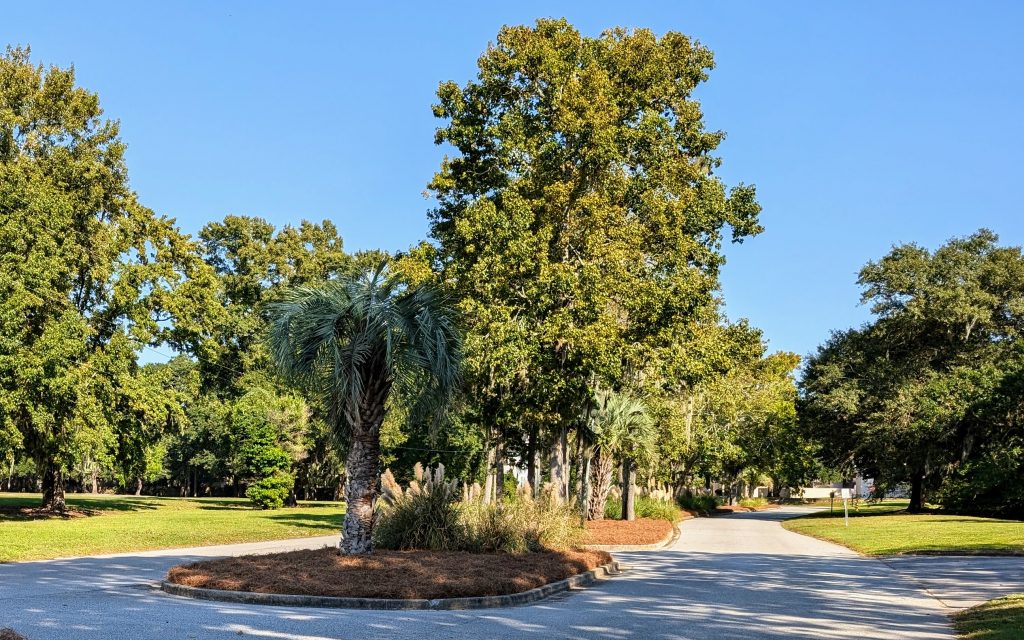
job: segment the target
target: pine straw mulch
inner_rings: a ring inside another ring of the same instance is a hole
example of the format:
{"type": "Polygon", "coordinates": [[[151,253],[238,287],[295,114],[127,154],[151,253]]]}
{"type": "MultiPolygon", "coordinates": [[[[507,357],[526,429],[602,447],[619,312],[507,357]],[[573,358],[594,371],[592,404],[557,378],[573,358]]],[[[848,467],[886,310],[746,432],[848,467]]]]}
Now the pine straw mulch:
{"type": "Polygon", "coordinates": [[[0,640],[28,640],[24,637],[13,630],[9,628],[0,629],[0,640]]]}
{"type": "Polygon", "coordinates": [[[587,535],[586,543],[597,545],[653,545],[661,542],[673,531],[673,524],[663,519],[638,518],[632,521],[618,520],[598,520],[586,522],[587,535]]]}
{"type": "Polygon", "coordinates": [[[769,504],[752,507],[747,507],[739,505],[720,505],[716,508],[715,513],[722,515],[733,513],[756,512],[776,509],[780,508],[780,504],[771,503],[767,503],[769,504]]]}
{"type": "Polygon", "coordinates": [[[550,551],[517,554],[416,551],[375,551],[371,556],[341,556],[334,547],[263,555],[252,555],[206,561],[173,567],[166,578],[170,582],[193,587],[263,593],[372,598],[425,599],[501,595],[522,592],[594,569],[613,560],[607,552],[590,550],[558,552],[550,551]]]}

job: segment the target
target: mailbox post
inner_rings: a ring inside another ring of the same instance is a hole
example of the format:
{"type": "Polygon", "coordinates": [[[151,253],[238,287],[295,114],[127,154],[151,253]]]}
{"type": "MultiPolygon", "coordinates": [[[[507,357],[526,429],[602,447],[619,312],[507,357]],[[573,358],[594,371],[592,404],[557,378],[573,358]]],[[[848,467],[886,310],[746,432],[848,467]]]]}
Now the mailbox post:
{"type": "Polygon", "coordinates": [[[840,489],[841,497],[843,501],[844,509],[844,522],[846,527],[850,526],[849,525],[848,510],[848,500],[853,497],[853,489],[847,488],[840,489]]]}

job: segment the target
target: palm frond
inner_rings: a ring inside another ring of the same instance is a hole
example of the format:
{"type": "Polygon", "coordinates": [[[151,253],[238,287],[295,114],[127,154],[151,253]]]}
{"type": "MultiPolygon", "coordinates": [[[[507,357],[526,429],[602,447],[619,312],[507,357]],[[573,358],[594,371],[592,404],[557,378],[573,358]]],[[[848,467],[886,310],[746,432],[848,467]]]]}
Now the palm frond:
{"type": "Polygon", "coordinates": [[[462,352],[461,337],[448,301],[436,291],[428,287],[409,288],[390,274],[383,263],[374,269],[318,287],[301,287],[287,293],[268,309],[273,320],[270,333],[271,351],[283,376],[322,393],[339,427],[359,410],[366,393],[379,393],[380,388],[369,389],[368,385],[396,386],[413,403],[412,412],[432,411],[441,413],[458,383],[462,352]]]}

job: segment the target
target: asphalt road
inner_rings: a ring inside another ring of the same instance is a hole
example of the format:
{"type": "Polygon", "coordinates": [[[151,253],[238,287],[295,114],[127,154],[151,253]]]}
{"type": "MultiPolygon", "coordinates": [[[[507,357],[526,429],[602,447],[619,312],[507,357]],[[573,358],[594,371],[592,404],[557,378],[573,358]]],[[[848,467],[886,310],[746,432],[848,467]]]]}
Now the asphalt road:
{"type": "Polygon", "coordinates": [[[620,640],[779,638],[796,639],[886,639],[921,640],[953,637],[947,618],[953,610],[1024,588],[1024,558],[907,558],[883,561],[860,557],[846,549],[783,530],[777,521],[803,512],[796,508],[684,522],[678,542],[670,550],[615,554],[630,567],[625,574],[588,589],[560,595],[537,604],[517,608],[454,612],[378,612],[253,606],[197,601],[165,594],[152,588],[170,566],[201,557],[333,544],[333,538],[0,565],[0,627],[12,626],[32,640],[111,640],[264,638],[298,640],[465,638],[602,638],[620,640]]]}

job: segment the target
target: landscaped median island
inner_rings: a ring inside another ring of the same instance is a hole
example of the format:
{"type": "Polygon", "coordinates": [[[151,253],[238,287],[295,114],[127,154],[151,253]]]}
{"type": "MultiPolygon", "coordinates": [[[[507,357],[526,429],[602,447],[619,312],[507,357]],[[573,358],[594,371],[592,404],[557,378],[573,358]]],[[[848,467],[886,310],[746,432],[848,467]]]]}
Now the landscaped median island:
{"type": "MultiPolygon", "coordinates": [[[[497,500],[485,499],[478,485],[467,485],[445,478],[443,465],[428,470],[417,464],[408,488],[401,487],[389,470],[381,477],[382,494],[373,529],[374,548],[371,553],[341,553],[334,548],[217,559],[172,567],[163,589],[176,594],[202,598],[275,604],[372,608],[467,608],[481,606],[505,606],[533,601],[619,570],[607,551],[582,548],[587,536],[574,502],[559,499],[548,486],[535,497],[526,488],[497,500]],[[470,602],[437,602],[441,599],[474,599],[470,602]]],[[[659,526],[672,528],[671,522],[659,526]]]]}
{"type": "Polygon", "coordinates": [[[880,503],[864,504],[850,510],[849,527],[845,526],[842,505],[833,512],[820,512],[786,521],[782,524],[788,530],[840,544],[867,555],[930,554],[1024,555],[1024,521],[954,515],[936,512],[913,514],[906,512],[907,501],[885,501],[880,503]]]}
{"type": "Polygon", "coordinates": [[[961,640],[1018,640],[1024,636],[1024,594],[1018,594],[996,599],[958,613],[953,616],[954,626],[961,640]]]}
{"type": "Polygon", "coordinates": [[[171,583],[200,588],[265,593],[324,596],[344,598],[430,599],[501,595],[519,593],[590,571],[612,562],[611,556],[605,551],[578,550],[513,553],[476,553],[452,551],[376,551],[371,555],[340,555],[335,548],[322,549],[204,561],[172,568],[166,578],[171,583]]]}
{"type": "Polygon", "coordinates": [[[344,505],[334,502],[300,503],[298,507],[278,510],[255,510],[248,500],[228,498],[171,498],[101,495],[68,495],[69,515],[61,517],[40,513],[37,507],[41,497],[37,494],[0,494],[0,562],[7,562],[185,547],[265,541],[337,534],[344,512],[344,505]]]}

